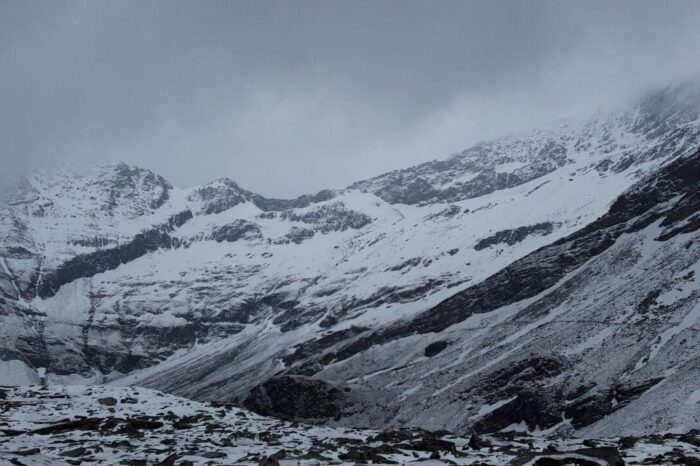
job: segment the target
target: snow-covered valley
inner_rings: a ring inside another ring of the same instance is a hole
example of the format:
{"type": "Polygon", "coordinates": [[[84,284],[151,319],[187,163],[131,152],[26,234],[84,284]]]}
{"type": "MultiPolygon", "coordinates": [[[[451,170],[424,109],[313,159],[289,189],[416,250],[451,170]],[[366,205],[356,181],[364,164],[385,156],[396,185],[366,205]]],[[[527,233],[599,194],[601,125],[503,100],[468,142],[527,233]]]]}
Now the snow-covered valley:
{"type": "MultiPolygon", "coordinates": [[[[162,398],[142,386],[200,402],[228,403],[271,417],[324,425],[299,435],[306,450],[321,436],[350,435],[349,429],[446,429],[456,434],[508,432],[558,438],[611,438],[685,432],[698,426],[700,418],[698,336],[700,313],[699,261],[700,85],[692,82],[651,93],[629,107],[527,133],[484,142],[451,157],[392,172],[342,188],[286,200],[266,198],[225,179],[189,189],[176,188],[156,173],[118,163],[32,175],[0,210],[0,384],[38,384],[37,368],[46,368],[48,385],[101,384],[93,393],[114,391],[116,399],[143,390],[150,401],[162,398]]],[[[227,450],[224,461],[271,454],[264,442],[251,450],[227,450]]],[[[69,392],[69,402],[94,404],[83,388],[55,389],[69,392]]],[[[460,465],[484,459],[473,455],[449,457],[460,465]]],[[[19,438],[3,439],[17,449],[35,447],[19,438]]],[[[489,462],[513,460],[521,451],[491,457],[489,462]]],[[[34,429],[15,425],[21,419],[5,417],[8,429],[34,429]]],[[[289,425],[245,414],[265,425],[289,425]]],[[[192,400],[187,409],[215,409],[192,400]]],[[[386,457],[401,462],[408,461],[402,452],[386,457]]],[[[10,396],[24,397],[22,389],[10,389],[10,396]]]]}

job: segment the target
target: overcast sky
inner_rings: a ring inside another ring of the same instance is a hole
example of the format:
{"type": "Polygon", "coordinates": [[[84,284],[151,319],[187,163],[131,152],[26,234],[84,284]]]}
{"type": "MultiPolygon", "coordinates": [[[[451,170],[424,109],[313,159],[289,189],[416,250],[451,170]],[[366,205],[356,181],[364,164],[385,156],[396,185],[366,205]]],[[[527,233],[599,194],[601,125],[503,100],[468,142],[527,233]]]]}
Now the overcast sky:
{"type": "Polygon", "coordinates": [[[183,188],[227,175],[247,188],[271,196],[294,196],[327,187],[337,187],[396,168],[447,156],[483,139],[539,125],[557,118],[615,104],[646,88],[695,74],[700,66],[700,1],[456,1],[151,1],[0,0],[0,184],[5,186],[30,169],[53,167],[69,161],[86,163],[113,159],[153,169],[183,188]]]}

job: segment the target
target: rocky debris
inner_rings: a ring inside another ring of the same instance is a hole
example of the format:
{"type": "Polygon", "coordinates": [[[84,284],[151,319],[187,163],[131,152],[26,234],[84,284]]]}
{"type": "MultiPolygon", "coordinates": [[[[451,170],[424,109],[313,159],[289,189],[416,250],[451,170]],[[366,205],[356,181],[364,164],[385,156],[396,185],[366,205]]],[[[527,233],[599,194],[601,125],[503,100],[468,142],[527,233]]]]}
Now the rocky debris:
{"type": "Polygon", "coordinates": [[[305,378],[297,376],[284,376],[270,379],[252,390],[244,402],[245,407],[261,415],[272,416],[292,420],[308,420],[334,418],[342,415],[342,408],[347,398],[346,393],[320,380],[305,378]]]}
{"type": "Polygon", "coordinates": [[[179,458],[179,454],[174,453],[167,456],[161,461],[157,462],[155,466],[172,466],[176,463],[174,462],[179,458]]]}
{"type": "Polygon", "coordinates": [[[13,455],[22,456],[33,456],[38,454],[41,452],[40,448],[31,448],[33,449],[24,450],[20,450],[12,452],[13,455]]]}
{"type": "Polygon", "coordinates": [[[475,433],[472,433],[471,437],[469,438],[468,447],[474,450],[479,450],[485,448],[491,447],[491,442],[483,439],[475,433]]]}
{"type": "Polygon", "coordinates": [[[696,429],[692,429],[692,430],[685,434],[680,436],[679,440],[697,447],[700,447],[700,430],[696,429]]]}
{"type": "Polygon", "coordinates": [[[77,420],[65,422],[37,429],[31,432],[32,433],[40,435],[48,435],[68,432],[77,431],[97,431],[102,421],[102,418],[85,418],[77,420]]]}
{"type": "Polygon", "coordinates": [[[60,454],[61,456],[75,458],[82,456],[87,452],[86,448],[82,447],[79,447],[74,449],[66,451],[60,454]]]}
{"type": "Polygon", "coordinates": [[[402,443],[413,440],[415,434],[410,430],[391,430],[385,431],[379,433],[371,439],[374,441],[386,443],[402,443]]]}
{"type": "Polygon", "coordinates": [[[403,429],[379,432],[366,430],[325,427],[261,417],[230,405],[197,403],[145,389],[94,386],[90,387],[54,387],[40,391],[25,387],[8,389],[6,400],[0,402],[0,424],[22,433],[14,436],[0,436],[0,463],[20,465],[41,464],[105,464],[180,466],[203,464],[212,466],[233,464],[270,466],[288,464],[311,466],[318,464],[406,464],[431,460],[443,464],[468,465],[597,465],[620,466],[624,462],[642,464],[681,464],[694,465],[700,462],[700,448],[694,442],[698,432],[638,437],[632,445],[615,438],[593,439],[563,439],[534,437],[522,432],[502,432],[497,435],[473,435],[468,438],[441,431],[403,429]],[[117,399],[132,398],[139,402],[106,406],[99,401],[109,397],[117,399]],[[92,412],[93,418],[65,421],[67,415],[82,416],[92,412]],[[39,427],[44,421],[53,422],[48,430],[39,427]],[[140,430],[124,429],[125,424],[140,430]]]}
{"type": "Polygon", "coordinates": [[[99,403],[105,406],[114,406],[117,404],[117,400],[115,398],[111,397],[107,397],[98,400],[99,403]]]}
{"type": "Polygon", "coordinates": [[[624,466],[625,462],[617,449],[613,447],[598,447],[596,448],[586,448],[563,451],[556,450],[537,454],[531,453],[527,453],[515,459],[511,464],[514,466],[521,466],[527,464],[542,466],[563,466],[568,465],[591,466],[596,466],[601,464],[599,460],[603,461],[606,466],[624,466]]]}
{"type": "Polygon", "coordinates": [[[259,466],[280,466],[278,459],[271,457],[264,457],[256,464],[259,466]]]}
{"type": "Polygon", "coordinates": [[[424,434],[421,439],[410,443],[411,447],[416,450],[432,452],[438,452],[442,451],[456,453],[456,446],[454,442],[441,439],[439,435],[432,435],[434,434],[426,435],[424,434]]]}

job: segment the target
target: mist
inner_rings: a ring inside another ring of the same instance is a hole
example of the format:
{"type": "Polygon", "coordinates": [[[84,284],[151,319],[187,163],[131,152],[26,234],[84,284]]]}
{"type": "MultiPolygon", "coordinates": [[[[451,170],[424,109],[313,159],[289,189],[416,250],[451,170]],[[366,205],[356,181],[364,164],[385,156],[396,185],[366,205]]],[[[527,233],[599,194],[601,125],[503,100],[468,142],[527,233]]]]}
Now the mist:
{"type": "Polygon", "coordinates": [[[53,169],[67,163],[90,164],[102,161],[122,161],[154,170],[178,186],[185,187],[228,176],[248,189],[270,196],[290,197],[329,187],[339,187],[389,170],[451,155],[479,141],[541,125],[565,117],[621,105],[645,90],[686,79],[700,73],[700,2],[624,1],[620,2],[360,1],[219,1],[197,2],[173,1],[30,1],[0,3],[0,191],[7,192],[20,176],[37,169],[53,169]]]}

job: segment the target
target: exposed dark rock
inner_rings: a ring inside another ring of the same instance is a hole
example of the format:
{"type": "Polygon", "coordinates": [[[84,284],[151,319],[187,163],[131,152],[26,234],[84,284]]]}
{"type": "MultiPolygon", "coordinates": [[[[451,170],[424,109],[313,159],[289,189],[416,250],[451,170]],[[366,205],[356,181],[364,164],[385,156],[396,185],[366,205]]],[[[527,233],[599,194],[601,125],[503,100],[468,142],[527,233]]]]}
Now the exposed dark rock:
{"type": "Polygon", "coordinates": [[[389,271],[399,271],[405,269],[409,269],[418,266],[422,262],[423,258],[419,257],[415,257],[407,260],[397,265],[391,267],[386,270],[389,271]]]}
{"type": "Polygon", "coordinates": [[[425,347],[424,352],[425,357],[431,357],[435,356],[443,351],[448,345],[448,341],[438,341],[433,343],[432,343],[425,347]]]}
{"type": "Polygon", "coordinates": [[[680,442],[681,441],[700,448],[700,433],[696,430],[694,430],[690,432],[683,435],[679,437],[680,442]]]}
{"type": "Polygon", "coordinates": [[[433,452],[435,451],[456,452],[456,445],[452,442],[440,439],[435,437],[429,436],[425,436],[421,439],[410,443],[411,448],[422,451],[429,451],[433,452]]]}
{"type": "Polygon", "coordinates": [[[32,433],[40,435],[45,435],[68,432],[78,430],[90,430],[94,431],[98,430],[102,419],[98,418],[86,418],[48,426],[34,431],[32,433]]]}
{"type": "Polygon", "coordinates": [[[175,453],[174,453],[165,457],[162,461],[158,462],[155,466],[172,466],[174,465],[176,460],[181,456],[175,453]]]}
{"type": "Polygon", "coordinates": [[[333,332],[316,339],[309,340],[296,347],[295,351],[291,354],[285,355],[282,359],[285,364],[289,366],[308,357],[320,354],[326,349],[334,345],[339,342],[366,331],[367,327],[362,327],[350,326],[349,328],[333,332]]]}
{"type": "Polygon", "coordinates": [[[520,227],[514,229],[502,230],[489,237],[479,240],[474,247],[475,250],[482,250],[497,244],[502,244],[513,245],[523,241],[526,237],[534,235],[545,236],[550,234],[554,231],[554,226],[550,221],[533,225],[520,227]]]}
{"type": "Polygon", "coordinates": [[[373,436],[373,440],[386,443],[397,443],[404,442],[412,440],[414,436],[412,432],[408,430],[391,430],[381,432],[374,437],[373,436]]]}
{"type": "Polygon", "coordinates": [[[416,204],[430,200],[435,198],[439,191],[435,190],[430,183],[421,177],[417,177],[407,182],[400,172],[388,183],[383,187],[374,192],[377,196],[390,203],[416,204]]]}
{"type": "Polygon", "coordinates": [[[259,414],[294,420],[306,420],[334,418],[341,415],[343,406],[346,400],[346,395],[341,391],[320,380],[288,376],[273,378],[254,388],[244,402],[245,407],[259,414]]]}
{"type": "Polygon", "coordinates": [[[487,448],[491,446],[490,442],[485,441],[480,438],[476,433],[473,433],[470,438],[468,444],[469,448],[470,448],[474,450],[479,450],[483,448],[487,448]]]}
{"type": "Polygon", "coordinates": [[[290,210],[284,211],[280,214],[280,218],[312,225],[314,230],[324,234],[336,231],[344,231],[348,229],[359,229],[372,222],[370,217],[363,213],[347,209],[342,201],[329,204],[325,204],[300,214],[290,210]]]}
{"type": "Polygon", "coordinates": [[[304,241],[313,238],[315,234],[315,230],[304,228],[300,228],[293,225],[288,233],[281,237],[270,241],[275,244],[288,244],[292,243],[296,244],[300,244],[304,241]]]}
{"type": "Polygon", "coordinates": [[[46,298],[53,296],[60,287],[79,278],[90,277],[102,272],[114,269],[120,265],[130,262],[149,253],[161,248],[172,248],[172,240],[170,233],[176,228],[192,218],[192,213],[188,210],[172,217],[167,224],[138,233],[131,241],[110,249],[103,249],[87,254],[77,256],[67,261],[52,271],[44,274],[37,286],[39,297],[46,298]]]}
{"type": "Polygon", "coordinates": [[[96,400],[101,404],[107,406],[114,406],[117,404],[117,400],[115,398],[111,397],[105,397],[107,398],[103,398],[96,400]]]}
{"type": "Polygon", "coordinates": [[[474,431],[478,433],[486,433],[495,432],[514,424],[525,422],[531,429],[552,427],[561,421],[561,413],[546,394],[540,391],[535,392],[523,387],[517,394],[515,399],[489,413],[474,424],[474,431]]]}
{"type": "Polygon", "coordinates": [[[62,453],[61,452],[61,456],[70,457],[79,457],[85,454],[87,450],[83,447],[78,447],[78,448],[66,451],[62,453]]]}
{"type": "Polygon", "coordinates": [[[270,457],[266,457],[261,459],[258,461],[258,466],[280,466],[280,465],[279,461],[275,458],[270,457]]]}
{"type": "Polygon", "coordinates": [[[21,450],[12,452],[12,454],[20,456],[32,456],[41,453],[41,450],[38,448],[31,448],[33,449],[21,450]]]}
{"type": "Polygon", "coordinates": [[[564,408],[564,414],[575,428],[580,428],[591,424],[603,418],[609,414],[623,407],[631,401],[639,397],[650,388],[660,382],[663,378],[655,378],[634,386],[626,385],[618,385],[609,390],[602,391],[568,404],[564,408]],[[616,403],[612,402],[616,399],[616,403]]]}
{"type": "Polygon", "coordinates": [[[246,201],[249,197],[249,193],[241,188],[234,182],[228,179],[223,179],[197,189],[188,197],[189,201],[198,201],[203,203],[202,213],[207,214],[216,214],[224,211],[246,201]]]}
{"type": "Polygon", "coordinates": [[[303,195],[291,200],[266,198],[256,194],[251,194],[251,198],[254,204],[262,210],[267,212],[270,211],[281,211],[290,209],[305,208],[312,204],[328,201],[336,196],[335,192],[331,190],[322,190],[315,194],[311,195],[303,195]]]}
{"type": "Polygon", "coordinates": [[[639,439],[637,437],[627,436],[625,437],[621,437],[618,442],[621,448],[626,449],[633,448],[636,444],[639,439]]]}
{"type": "Polygon", "coordinates": [[[230,223],[216,228],[210,233],[209,238],[219,242],[234,242],[243,239],[250,240],[262,238],[262,234],[258,225],[242,219],[237,219],[230,223]]]}
{"type": "MultiPolygon", "coordinates": [[[[426,216],[424,220],[429,221],[435,220],[441,218],[451,218],[458,214],[462,213],[462,209],[457,205],[453,204],[444,209],[437,213],[426,216]]],[[[468,212],[463,212],[466,213],[468,212]]]]}
{"type": "Polygon", "coordinates": [[[541,466],[563,466],[567,465],[590,466],[599,466],[600,462],[598,460],[603,460],[607,466],[624,466],[624,462],[617,449],[613,447],[598,447],[596,448],[586,448],[563,452],[553,452],[537,454],[531,453],[524,454],[514,460],[511,464],[514,466],[521,466],[525,464],[529,464],[541,466]]]}
{"type": "Polygon", "coordinates": [[[160,421],[151,420],[147,419],[128,419],[125,424],[125,428],[131,430],[152,430],[161,428],[164,424],[160,421]]]}
{"type": "Polygon", "coordinates": [[[345,453],[341,453],[338,458],[345,461],[352,461],[358,464],[378,463],[379,464],[397,464],[396,462],[388,460],[388,459],[377,452],[377,449],[370,447],[354,447],[356,448],[351,448],[345,453]]]}

